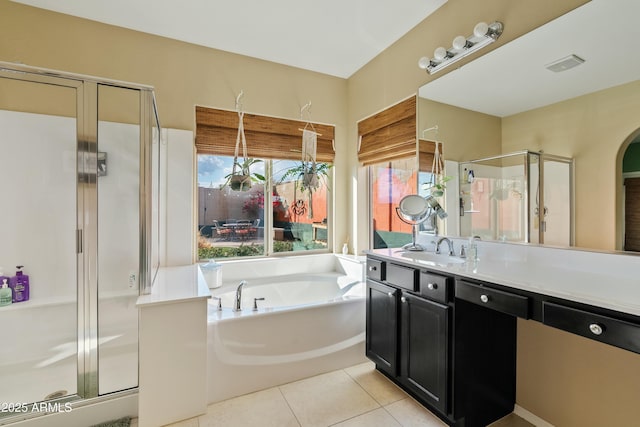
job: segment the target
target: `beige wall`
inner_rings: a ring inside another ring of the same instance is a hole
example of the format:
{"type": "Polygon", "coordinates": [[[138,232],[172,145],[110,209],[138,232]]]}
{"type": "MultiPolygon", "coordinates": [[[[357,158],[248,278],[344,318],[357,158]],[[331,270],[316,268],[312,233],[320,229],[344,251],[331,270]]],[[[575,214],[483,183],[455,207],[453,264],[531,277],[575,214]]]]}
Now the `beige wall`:
{"type": "Polygon", "coordinates": [[[423,130],[438,125],[437,139],[443,142],[443,151],[445,160],[462,161],[492,156],[500,153],[502,148],[502,123],[501,118],[432,101],[422,98],[418,98],[418,134],[420,138],[431,140],[437,137],[435,131],[429,131],[423,134],[423,130]]]}
{"type": "MultiPolygon", "coordinates": [[[[432,79],[416,65],[418,58],[433,51],[436,46],[448,44],[454,35],[468,33],[477,21],[499,19],[505,23],[505,32],[498,42],[485,50],[489,51],[586,2],[582,0],[539,0],[535,5],[523,0],[451,0],[401,39],[347,80],[341,79],[48,12],[0,0],[0,60],[21,62],[31,65],[153,85],[156,89],[162,126],[193,130],[193,108],[195,104],[231,109],[240,90],[245,92],[244,104],[247,111],[297,119],[301,106],[311,99],[313,120],[336,125],[336,240],[338,246],[349,231],[358,251],[368,247],[366,181],[356,161],[357,121],[416,93],[417,88],[432,79]]],[[[640,356],[558,331],[533,322],[521,321],[519,325],[518,376],[517,403],[559,427],[574,426],[634,425],[638,419],[637,403],[640,399],[640,356]]],[[[532,149],[540,148],[584,160],[576,169],[585,168],[582,177],[587,176],[589,169],[600,172],[602,160],[616,159],[617,146],[632,129],[616,120],[601,127],[587,145],[581,145],[582,138],[574,138],[568,147],[558,141],[540,146],[531,146],[531,131],[503,132],[503,150],[508,151],[525,144],[532,149]],[[585,154],[588,145],[598,145],[596,153],[603,153],[607,143],[601,141],[616,141],[606,154],[585,154]]],[[[467,150],[483,155],[485,147],[452,145],[443,138],[446,153],[455,159],[467,150]]],[[[615,182],[613,168],[606,167],[600,189],[610,189],[608,182],[615,182]]],[[[581,219],[581,224],[598,227],[601,222],[587,223],[598,215],[589,213],[581,219]]],[[[594,238],[581,232],[580,245],[591,244],[594,238]]],[[[520,126],[514,116],[506,128],[515,130],[520,126]]],[[[590,188],[582,186],[579,195],[590,194],[590,188]]],[[[608,225],[602,235],[612,234],[608,225]]]]}

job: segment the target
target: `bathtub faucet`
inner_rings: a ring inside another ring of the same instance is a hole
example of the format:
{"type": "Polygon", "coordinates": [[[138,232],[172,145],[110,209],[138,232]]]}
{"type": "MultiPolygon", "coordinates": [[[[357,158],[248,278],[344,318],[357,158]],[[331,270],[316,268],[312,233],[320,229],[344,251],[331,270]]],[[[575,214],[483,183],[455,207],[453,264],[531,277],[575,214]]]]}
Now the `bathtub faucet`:
{"type": "Polygon", "coordinates": [[[233,311],[241,311],[241,303],[242,291],[243,287],[248,283],[244,280],[242,280],[238,286],[236,292],[234,306],[233,311]]]}

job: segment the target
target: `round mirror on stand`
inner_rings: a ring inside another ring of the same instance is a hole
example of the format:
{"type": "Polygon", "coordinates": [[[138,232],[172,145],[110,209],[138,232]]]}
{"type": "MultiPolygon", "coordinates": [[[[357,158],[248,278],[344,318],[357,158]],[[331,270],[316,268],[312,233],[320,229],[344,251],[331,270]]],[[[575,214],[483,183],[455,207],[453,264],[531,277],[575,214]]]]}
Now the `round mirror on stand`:
{"type": "Polygon", "coordinates": [[[403,246],[403,249],[411,251],[422,251],[425,249],[422,246],[416,243],[417,236],[419,229],[419,225],[428,218],[431,208],[427,200],[419,195],[409,195],[402,198],[396,210],[398,217],[407,224],[412,225],[412,242],[403,246]]]}

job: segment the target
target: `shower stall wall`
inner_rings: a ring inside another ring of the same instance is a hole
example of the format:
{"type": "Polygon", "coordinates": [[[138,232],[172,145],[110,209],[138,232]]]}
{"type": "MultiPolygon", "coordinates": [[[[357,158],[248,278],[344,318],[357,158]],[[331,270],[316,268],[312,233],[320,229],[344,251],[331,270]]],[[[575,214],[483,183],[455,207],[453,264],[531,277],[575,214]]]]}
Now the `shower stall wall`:
{"type": "Polygon", "coordinates": [[[485,240],[493,240],[536,243],[560,246],[570,246],[574,244],[573,219],[573,159],[529,151],[522,151],[498,156],[459,163],[460,203],[460,235],[464,237],[479,236],[485,240]]]}
{"type": "Polygon", "coordinates": [[[30,300],[0,307],[0,324],[8,332],[0,349],[0,402],[48,403],[0,413],[0,425],[43,414],[48,410],[74,407],[91,398],[122,396],[135,391],[138,384],[138,315],[135,303],[139,294],[149,292],[159,264],[159,125],[153,91],[150,87],[0,62],[0,237],[0,262],[7,276],[14,275],[12,266],[21,265],[30,277],[30,300]],[[48,408],[43,412],[32,408],[48,408]]]}

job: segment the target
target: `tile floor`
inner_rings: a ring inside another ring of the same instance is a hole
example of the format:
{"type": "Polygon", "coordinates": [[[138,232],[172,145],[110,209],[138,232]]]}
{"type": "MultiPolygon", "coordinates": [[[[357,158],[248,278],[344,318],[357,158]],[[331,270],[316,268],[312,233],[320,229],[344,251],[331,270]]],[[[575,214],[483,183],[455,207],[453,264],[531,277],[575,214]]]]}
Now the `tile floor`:
{"type": "MultiPolygon", "coordinates": [[[[205,415],[169,425],[169,427],[306,427],[324,427],[328,426],[345,427],[443,427],[447,425],[415,401],[376,370],[373,363],[368,362],[362,364],[234,398],[210,405],[205,415]]],[[[493,424],[492,427],[533,427],[533,425],[513,414],[493,424]]],[[[133,420],[132,427],[137,427],[137,420],[133,420]]]]}

